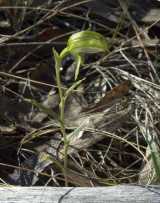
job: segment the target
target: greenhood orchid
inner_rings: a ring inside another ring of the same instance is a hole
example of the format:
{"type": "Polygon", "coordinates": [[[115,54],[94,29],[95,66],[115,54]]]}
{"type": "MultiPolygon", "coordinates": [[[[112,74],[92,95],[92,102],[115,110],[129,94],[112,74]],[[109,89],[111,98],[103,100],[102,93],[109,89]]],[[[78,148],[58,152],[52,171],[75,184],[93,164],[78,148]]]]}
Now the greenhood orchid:
{"type": "Polygon", "coordinates": [[[75,79],[77,79],[79,72],[80,66],[83,64],[84,60],[84,54],[95,53],[104,52],[108,51],[108,45],[107,41],[104,36],[99,33],[92,31],[87,30],[85,31],[81,31],[74,34],[69,37],[66,48],[64,48],[60,54],[61,59],[65,58],[67,55],[72,54],[75,59],[76,64],[75,79]]]}
{"type": "Polygon", "coordinates": [[[84,54],[91,53],[95,53],[104,52],[108,51],[108,48],[106,39],[100,34],[96,32],[86,30],[88,31],[82,31],[74,34],[69,37],[66,48],[65,47],[59,55],[56,50],[53,48],[53,53],[55,61],[56,79],[59,95],[60,99],[59,108],[59,120],[61,132],[63,136],[64,146],[64,169],[65,185],[68,186],[67,169],[67,153],[70,141],[66,133],[65,124],[64,112],[65,110],[65,104],[66,100],[68,97],[73,91],[83,80],[79,80],[74,82],[75,83],[65,91],[62,88],[60,70],[62,64],[62,60],[69,54],[73,55],[74,58],[76,63],[75,80],[77,79],[79,72],[80,67],[84,60],[84,54]]]}

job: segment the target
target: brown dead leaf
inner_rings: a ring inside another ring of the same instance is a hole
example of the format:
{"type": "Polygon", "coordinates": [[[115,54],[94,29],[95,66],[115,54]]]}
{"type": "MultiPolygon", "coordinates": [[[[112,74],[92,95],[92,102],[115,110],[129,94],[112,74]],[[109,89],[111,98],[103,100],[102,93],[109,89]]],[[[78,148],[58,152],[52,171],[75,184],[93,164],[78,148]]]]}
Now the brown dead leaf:
{"type": "Polygon", "coordinates": [[[115,87],[113,89],[106,93],[106,95],[97,103],[88,107],[83,109],[83,112],[92,113],[96,112],[100,112],[111,106],[111,105],[117,101],[117,99],[121,98],[126,95],[129,91],[131,84],[132,83],[128,80],[126,80],[126,81],[115,87]]]}

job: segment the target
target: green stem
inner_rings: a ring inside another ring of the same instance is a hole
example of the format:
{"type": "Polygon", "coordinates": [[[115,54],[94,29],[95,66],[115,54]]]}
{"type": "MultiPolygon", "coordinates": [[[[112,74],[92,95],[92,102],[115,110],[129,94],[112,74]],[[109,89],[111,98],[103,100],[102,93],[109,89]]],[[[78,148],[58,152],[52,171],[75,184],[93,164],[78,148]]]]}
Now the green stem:
{"type": "MultiPolygon", "coordinates": [[[[63,95],[61,99],[60,97],[61,101],[59,106],[60,114],[60,123],[61,131],[63,136],[64,142],[64,171],[65,185],[67,188],[68,184],[67,172],[68,154],[68,145],[69,145],[66,133],[65,126],[64,114],[65,102],[63,95]]],[[[59,88],[58,87],[59,91],[59,95],[60,95],[60,91],[63,89],[59,88]]]]}
{"type": "Polygon", "coordinates": [[[63,93],[61,82],[60,72],[61,64],[61,59],[57,52],[54,50],[53,50],[55,61],[56,78],[60,100],[59,108],[60,114],[60,126],[64,141],[64,172],[65,184],[66,188],[68,186],[67,169],[68,155],[67,157],[68,145],[69,145],[68,143],[65,127],[65,120],[64,116],[65,104],[65,97],[63,93]]]}

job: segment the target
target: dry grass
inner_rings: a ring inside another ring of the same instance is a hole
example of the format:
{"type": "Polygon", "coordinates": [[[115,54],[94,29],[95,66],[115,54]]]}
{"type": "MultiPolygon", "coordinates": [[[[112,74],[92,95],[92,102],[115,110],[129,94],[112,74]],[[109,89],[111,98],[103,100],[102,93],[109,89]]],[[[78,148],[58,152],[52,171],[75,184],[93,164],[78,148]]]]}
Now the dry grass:
{"type": "MultiPolygon", "coordinates": [[[[159,183],[159,162],[160,104],[160,71],[158,30],[160,18],[152,22],[144,22],[143,17],[149,15],[147,10],[138,20],[132,15],[131,11],[137,8],[138,1],[130,5],[128,10],[123,0],[106,6],[106,12],[102,12],[98,6],[95,10],[93,1],[89,6],[89,1],[79,1],[73,0],[59,1],[54,3],[50,1],[42,1],[37,5],[30,1],[18,1],[16,3],[1,4],[0,15],[0,78],[1,87],[0,116],[0,136],[1,140],[0,149],[0,179],[2,183],[24,185],[47,185],[64,186],[63,167],[63,158],[64,148],[58,120],[59,116],[58,108],[59,100],[55,79],[54,64],[51,48],[55,47],[60,52],[64,47],[68,36],[77,31],[89,28],[101,33],[109,40],[110,52],[106,55],[87,55],[85,65],[81,69],[79,79],[85,78],[84,82],[78,87],[67,101],[65,111],[66,132],[70,138],[70,146],[68,152],[68,178],[70,186],[93,186],[112,185],[124,183],[135,183],[148,184],[159,183]],[[128,88],[124,94],[123,88],[112,89],[114,86],[128,88]],[[130,81],[131,85],[123,86],[123,81],[130,81]]],[[[63,63],[64,67],[61,72],[64,90],[74,83],[74,66],[72,57],[68,57],[63,63]]]]}

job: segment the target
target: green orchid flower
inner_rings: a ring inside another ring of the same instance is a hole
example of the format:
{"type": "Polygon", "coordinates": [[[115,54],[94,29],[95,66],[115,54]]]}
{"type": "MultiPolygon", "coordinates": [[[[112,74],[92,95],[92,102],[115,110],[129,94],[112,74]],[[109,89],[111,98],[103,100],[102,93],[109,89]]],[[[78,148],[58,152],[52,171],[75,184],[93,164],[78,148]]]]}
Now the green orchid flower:
{"type": "Polygon", "coordinates": [[[61,59],[62,59],[68,55],[71,54],[75,59],[76,64],[75,79],[77,79],[79,72],[80,67],[84,62],[84,54],[95,53],[104,52],[108,51],[108,45],[107,41],[104,36],[99,33],[92,31],[87,30],[85,31],[81,31],[74,34],[69,37],[66,48],[64,48],[60,54],[61,59]]]}

